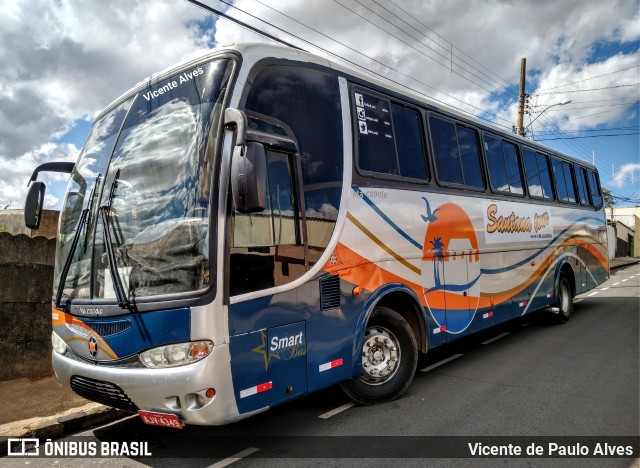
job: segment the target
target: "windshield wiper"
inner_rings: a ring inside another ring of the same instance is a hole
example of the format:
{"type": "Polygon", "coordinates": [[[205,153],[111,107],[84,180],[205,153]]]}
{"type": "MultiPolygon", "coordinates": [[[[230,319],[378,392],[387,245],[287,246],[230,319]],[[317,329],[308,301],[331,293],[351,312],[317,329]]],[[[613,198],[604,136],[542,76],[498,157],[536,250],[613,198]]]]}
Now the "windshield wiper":
{"type": "Polygon", "coordinates": [[[135,304],[129,300],[125,290],[120,276],[118,270],[114,246],[109,225],[109,213],[111,209],[111,205],[115,192],[120,173],[119,168],[112,182],[109,195],[106,203],[99,207],[99,212],[102,220],[103,228],[104,243],[107,255],[107,260],[112,281],[119,307],[128,310],[132,313],[136,312],[135,304]]]}
{"type": "MultiPolygon", "coordinates": [[[[86,208],[82,211],[81,216],[78,222],[78,226],[73,238],[71,246],[62,269],[56,293],[55,307],[60,309],[61,305],[61,301],[67,276],[79,241],[81,232],[85,229],[86,232],[89,221],[89,217],[93,207],[94,196],[95,190],[99,183],[101,177],[99,174],[94,184],[94,186],[90,194],[89,202],[86,208]]],[[[86,247],[86,238],[85,240],[85,249],[86,247]]]]}

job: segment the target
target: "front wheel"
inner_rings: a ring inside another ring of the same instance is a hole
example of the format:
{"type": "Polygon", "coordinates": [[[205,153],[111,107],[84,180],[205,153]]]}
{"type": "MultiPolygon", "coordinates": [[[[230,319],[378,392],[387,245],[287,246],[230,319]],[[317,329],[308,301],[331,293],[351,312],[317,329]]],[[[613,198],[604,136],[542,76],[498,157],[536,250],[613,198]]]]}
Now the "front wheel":
{"type": "Polygon", "coordinates": [[[363,347],[361,351],[362,363],[361,377],[340,383],[341,388],[350,398],[359,403],[368,405],[387,402],[398,398],[409,386],[413,378],[417,366],[418,354],[415,337],[407,321],[399,314],[393,310],[385,307],[378,307],[373,312],[366,329],[363,347]]]}

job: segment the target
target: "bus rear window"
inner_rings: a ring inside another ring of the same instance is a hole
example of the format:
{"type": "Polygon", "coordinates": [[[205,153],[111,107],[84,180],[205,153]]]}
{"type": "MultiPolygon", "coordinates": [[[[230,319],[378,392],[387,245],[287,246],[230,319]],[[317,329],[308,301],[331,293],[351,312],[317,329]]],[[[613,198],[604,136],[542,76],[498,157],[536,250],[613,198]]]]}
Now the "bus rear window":
{"type": "Polygon", "coordinates": [[[587,188],[587,178],[586,171],[584,168],[576,166],[576,177],[580,202],[583,205],[590,205],[590,203],[587,188]]]}
{"type": "Polygon", "coordinates": [[[595,208],[598,208],[602,206],[602,198],[600,186],[597,174],[593,170],[589,170],[588,173],[589,190],[591,197],[592,203],[595,208]]]}

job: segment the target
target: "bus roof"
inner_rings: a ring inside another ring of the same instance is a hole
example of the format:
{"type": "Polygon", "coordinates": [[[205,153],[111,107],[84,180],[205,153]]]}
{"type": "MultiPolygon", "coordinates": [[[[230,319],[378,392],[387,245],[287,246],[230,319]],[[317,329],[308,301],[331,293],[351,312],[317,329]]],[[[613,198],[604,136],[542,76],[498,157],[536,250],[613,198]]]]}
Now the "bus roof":
{"type": "Polygon", "coordinates": [[[243,66],[250,68],[258,61],[264,58],[271,58],[309,63],[330,68],[342,74],[359,79],[388,90],[393,93],[438,109],[481,128],[492,131],[500,135],[505,135],[521,144],[543,151],[557,154],[591,168],[595,168],[590,162],[567,154],[516,134],[507,131],[503,128],[493,123],[456,109],[448,105],[441,103],[426,95],[390,80],[386,80],[366,71],[362,71],[355,67],[346,66],[303,50],[277,44],[244,42],[225,45],[209,50],[171,66],[142,80],[115,100],[97,116],[96,120],[136,92],[163,79],[178,70],[214,57],[224,53],[233,53],[241,56],[243,60],[243,66]]]}

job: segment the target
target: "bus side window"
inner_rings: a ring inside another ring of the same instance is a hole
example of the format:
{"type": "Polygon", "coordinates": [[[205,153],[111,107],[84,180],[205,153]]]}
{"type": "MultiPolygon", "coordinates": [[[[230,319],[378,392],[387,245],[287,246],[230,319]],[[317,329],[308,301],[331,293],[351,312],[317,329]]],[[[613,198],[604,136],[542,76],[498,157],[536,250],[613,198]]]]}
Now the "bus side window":
{"type": "Polygon", "coordinates": [[[520,173],[517,149],[515,145],[486,135],[484,139],[485,150],[487,155],[487,160],[489,171],[489,178],[492,190],[511,193],[518,195],[523,195],[522,177],[520,173]]]}
{"type": "Polygon", "coordinates": [[[598,176],[595,171],[589,169],[588,174],[589,189],[593,205],[596,209],[602,207],[602,198],[600,186],[598,176]]]}
{"type": "Polygon", "coordinates": [[[541,184],[543,192],[543,197],[546,199],[554,199],[551,178],[549,167],[549,161],[547,156],[536,152],[536,158],[538,166],[541,184]]]}
{"type": "Polygon", "coordinates": [[[387,99],[359,89],[353,92],[354,100],[354,120],[358,127],[358,153],[357,166],[361,171],[379,174],[424,180],[428,179],[420,116],[417,111],[391,102],[387,99]]]}
{"type": "Polygon", "coordinates": [[[524,151],[524,162],[528,188],[531,196],[546,199],[553,199],[553,194],[548,166],[548,161],[546,156],[526,149],[524,151]]]}
{"type": "Polygon", "coordinates": [[[471,188],[480,189],[484,188],[484,181],[481,167],[477,133],[471,129],[431,115],[429,122],[436,164],[436,170],[440,183],[463,185],[471,188]]]}
{"type": "Polygon", "coordinates": [[[393,123],[400,175],[404,177],[426,180],[428,176],[425,155],[422,133],[422,126],[419,114],[415,110],[393,104],[391,106],[393,123]]]}
{"type": "Polygon", "coordinates": [[[446,183],[463,184],[462,168],[459,161],[459,156],[456,138],[455,125],[451,122],[432,117],[429,120],[435,158],[436,170],[439,181],[446,183]]]}
{"type": "Polygon", "coordinates": [[[562,164],[565,182],[566,184],[568,201],[571,203],[576,203],[575,185],[574,178],[573,169],[571,165],[567,162],[563,162],[562,164]]]}
{"type": "Polygon", "coordinates": [[[586,206],[590,205],[587,189],[586,183],[586,171],[584,168],[576,166],[576,177],[580,202],[581,204],[586,206]]]}
{"type": "Polygon", "coordinates": [[[552,161],[556,190],[559,201],[570,203],[575,203],[576,201],[574,186],[574,180],[571,166],[566,162],[553,158],[552,161]]]}

